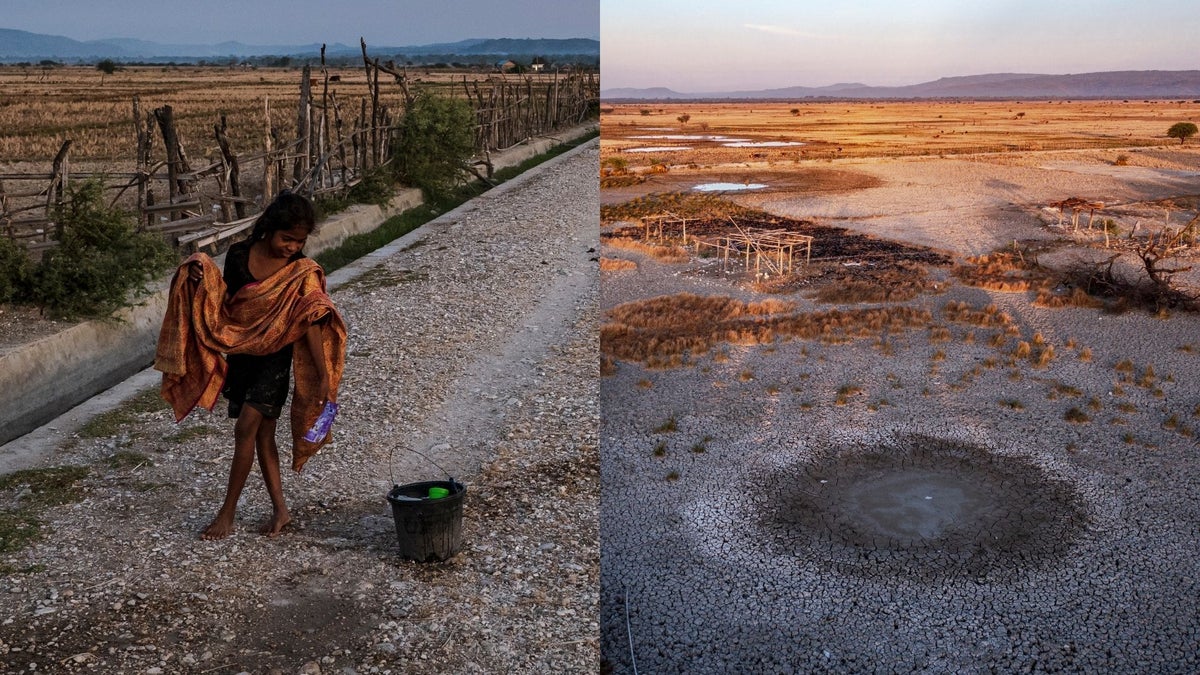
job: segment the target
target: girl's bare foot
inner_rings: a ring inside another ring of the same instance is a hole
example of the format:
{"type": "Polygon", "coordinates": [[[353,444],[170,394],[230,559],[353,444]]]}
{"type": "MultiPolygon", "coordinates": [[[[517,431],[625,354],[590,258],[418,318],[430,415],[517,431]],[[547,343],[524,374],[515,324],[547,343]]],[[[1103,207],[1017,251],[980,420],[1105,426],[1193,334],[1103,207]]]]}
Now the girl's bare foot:
{"type": "Polygon", "coordinates": [[[219,515],[201,532],[200,538],[206,540],[217,540],[225,538],[232,532],[233,526],[233,518],[225,518],[219,515]]]}
{"type": "Polygon", "coordinates": [[[260,531],[264,535],[271,537],[277,537],[291,522],[290,514],[286,510],[281,512],[278,511],[274,513],[272,518],[268,522],[264,524],[260,531]]]}

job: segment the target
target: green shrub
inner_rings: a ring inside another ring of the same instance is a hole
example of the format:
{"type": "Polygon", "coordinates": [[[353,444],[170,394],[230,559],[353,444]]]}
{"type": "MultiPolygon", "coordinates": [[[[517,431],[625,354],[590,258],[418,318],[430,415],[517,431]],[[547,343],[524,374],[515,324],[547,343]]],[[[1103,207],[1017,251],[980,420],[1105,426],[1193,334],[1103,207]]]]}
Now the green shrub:
{"type": "Polygon", "coordinates": [[[318,197],[314,201],[318,222],[343,211],[355,204],[372,204],[381,206],[387,203],[394,194],[395,178],[385,169],[375,168],[366,172],[360,181],[344,193],[331,194],[318,197]]]}
{"type": "Polygon", "coordinates": [[[30,271],[30,261],[24,250],[14,242],[6,237],[0,237],[0,303],[11,302],[27,296],[30,271]]]}
{"type": "Polygon", "coordinates": [[[475,114],[470,104],[465,101],[437,95],[424,91],[416,95],[395,128],[392,143],[392,155],[396,178],[406,184],[420,188],[431,201],[438,201],[448,196],[464,179],[464,165],[474,152],[475,114]]]}
{"type": "Polygon", "coordinates": [[[63,230],[58,246],[48,250],[33,271],[30,299],[47,313],[57,318],[98,318],[108,316],[117,309],[129,305],[131,291],[144,292],[148,283],[176,263],[177,256],[158,235],[136,231],[133,220],[126,214],[105,204],[102,183],[93,179],[70,189],[69,199],[56,211],[55,218],[63,230]]]}

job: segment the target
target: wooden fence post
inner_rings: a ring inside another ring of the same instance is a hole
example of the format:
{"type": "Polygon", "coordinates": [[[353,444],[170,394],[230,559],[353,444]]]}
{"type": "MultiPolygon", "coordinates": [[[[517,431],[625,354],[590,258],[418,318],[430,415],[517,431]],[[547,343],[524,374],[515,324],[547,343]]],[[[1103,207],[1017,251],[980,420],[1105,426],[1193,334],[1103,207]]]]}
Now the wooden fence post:
{"type": "Polygon", "coordinates": [[[228,188],[229,194],[232,200],[222,199],[222,210],[226,222],[233,220],[234,214],[239,219],[245,217],[245,207],[241,199],[241,193],[239,181],[240,170],[237,156],[232,151],[226,134],[227,126],[226,114],[221,114],[219,125],[214,126],[215,135],[222,154],[224,168],[223,175],[224,181],[228,188]],[[231,200],[233,209],[229,208],[231,200]]]}
{"type": "MultiPolygon", "coordinates": [[[[62,205],[64,196],[65,187],[68,180],[68,155],[69,149],[73,142],[71,139],[67,139],[61,146],[52,163],[50,184],[47,189],[46,214],[48,218],[52,218],[55,207],[62,205]]],[[[62,237],[62,223],[56,225],[58,238],[62,237]]]]}
{"type": "Polygon", "coordinates": [[[179,177],[181,173],[191,172],[183,151],[173,120],[173,109],[169,104],[155,109],[154,114],[162,133],[167,154],[167,163],[169,187],[169,199],[173,202],[177,194],[182,195],[188,194],[190,190],[186,180],[179,177]]]}
{"type": "Polygon", "coordinates": [[[310,125],[311,109],[311,96],[310,67],[306,64],[302,69],[301,92],[297,116],[297,132],[301,145],[299,155],[293,165],[293,179],[294,187],[298,187],[310,169],[311,133],[310,125]]]}
{"type": "Polygon", "coordinates": [[[264,132],[263,203],[264,207],[274,197],[277,174],[277,168],[273,152],[273,140],[274,130],[271,123],[271,116],[268,97],[264,96],[264,132]]]}

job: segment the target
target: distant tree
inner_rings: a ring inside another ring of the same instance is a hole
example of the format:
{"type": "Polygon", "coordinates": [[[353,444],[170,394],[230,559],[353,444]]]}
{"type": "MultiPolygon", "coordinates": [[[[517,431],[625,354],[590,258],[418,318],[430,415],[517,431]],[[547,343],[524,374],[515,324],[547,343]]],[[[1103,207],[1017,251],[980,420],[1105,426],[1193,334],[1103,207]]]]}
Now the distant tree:
{"type": "Polygon", "coordinates": [[[1178,122],[1171,126],[1167,132],[1167,136],[1173,138],[1179,138],[1182,144],[1188,138],[1197,134],[1198,129],[1196,124],[1189,122],[1178,122]]]}
{"type": "Polygon", "coordinates": [[[690,114],[685,113],[678,116],[677,119],[681,124],[685,126],[690,119],[690,114]]]}
{"type": "Polygon", "coordinates": [[[109,75],[115,73],[118,67],[115,61],[106,58],[97,63],[96,68],[104,74],[109,75]]]}
{"type": "Polygon", "coordinates": [[[800,113],[800,109],[798,108],[791,108],[789,112],[794,116],[798,116],[800,113]]]}

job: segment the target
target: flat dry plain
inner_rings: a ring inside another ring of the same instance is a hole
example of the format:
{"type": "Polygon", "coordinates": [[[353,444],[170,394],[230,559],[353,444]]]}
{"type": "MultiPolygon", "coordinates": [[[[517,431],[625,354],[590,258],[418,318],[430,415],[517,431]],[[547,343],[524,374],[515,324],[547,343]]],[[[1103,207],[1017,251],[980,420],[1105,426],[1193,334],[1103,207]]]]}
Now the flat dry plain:
{"type": "MultiPolygon", "coordinates": [[[[1200,146],[1164,137],[1173,122],[1200,120],[1200,103],[1173,101],[702,103],[605,104],[602,113],[602,626],[604,659],[620,672],[801,672],[1195,672],[1200,666],[1200,529],[1200,380],[1200,321],[1182,299],[1149,308],[1084,291],[1145,278],[1138,252],[1196,218],[1200,193],[1200,146]],[[778,274],[778,257],[724,259],[695,246],[758,228],[813,236],[812,261],[778,274]],[[658,214],[687,220],[687,242],[678,219],[647,239],[644,219],[658,214]],[[1075,213],[1050,206],[1071,197],[1097,206],[1075,213]]],[[[1194,243],[1185,237],[1158,266],[1188,269],[1198,258],[1194,243]]],[[[1194,271],[1176,274],[1175,286],[1187,292],[1199,287],[1194,271]]]]}

